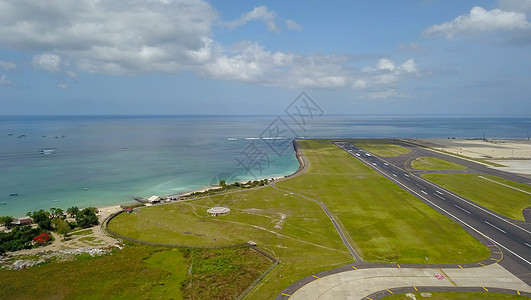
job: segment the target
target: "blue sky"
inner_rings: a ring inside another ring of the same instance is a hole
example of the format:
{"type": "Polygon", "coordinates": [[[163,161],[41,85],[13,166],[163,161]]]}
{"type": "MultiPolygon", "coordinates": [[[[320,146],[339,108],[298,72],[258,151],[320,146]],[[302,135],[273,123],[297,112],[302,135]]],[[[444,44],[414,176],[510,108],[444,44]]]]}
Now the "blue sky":
{"type": "Polygon", "coordinates": [[[531,0],[467,1],[458,0],[378,1],[260,1],[138,0],[103,1],[89,0],[24,0],[0,1],[0,115],[115,114],[279,114],[302,90],[311,96],[327,114],[464,114],[526,116],[531,115],[531,0]]]}

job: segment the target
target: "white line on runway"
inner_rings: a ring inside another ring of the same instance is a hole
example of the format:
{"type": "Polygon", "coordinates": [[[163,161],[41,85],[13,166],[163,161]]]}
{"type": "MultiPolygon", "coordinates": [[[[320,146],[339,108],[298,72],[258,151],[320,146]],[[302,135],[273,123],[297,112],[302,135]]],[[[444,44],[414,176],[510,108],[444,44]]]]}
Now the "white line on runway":
{"type": "Polygon", "coordinates": [[[437,190],[436,189],[436,193],[441,194],[439,195],[443,195],[443,193],[437,190]]]}
{"type": "Polygon", "coordinates": [[[422,189],[425,189],[423,186],[417,183],[416,185],[422,189]]]}
{"type": "Polygon", "coordinates": [[[426,195],[427,195],[427,192],[426,192],[422,190],[421,191],[422,193],[426,195]]]}
{"type": "Polygon", "coordinates": [[[470,212],[464,209],[457,205],[453,205],[456,207],[468,214],[472,214],[470,212]]]}
{"type": "Polygon", "coordinates": [[[445,200],[445,198],[438,194],[434,194],[436,193],[432,194],[439,198],[443,200],[445,200]]]}
{"type": "Polygon", "coordinates": [[[529,247],[531,247],[531,245],[527,243],[524,243],[529,247]]]}
{"type": "Polygon", "coordinates": [[[404,174],[405,177],[409,177],[409,175],[408,174],[404,174]]]}
{"type": "Polygon", "coordinates": [[[397,175],[393,173],[393,176],[397,177],[397,175]]]}
{"type": "Polygon", "coordinates": [[[487,221],[485,221],[485,223],[504,233],[505,233],[507,232],[503,230],[496,226],[492,224],[487,221]]]}
{"type": "Polygon", "coordinates": [[[411,179],[407,177],[404,177],[406,180],[411,181],[411,179]]]}

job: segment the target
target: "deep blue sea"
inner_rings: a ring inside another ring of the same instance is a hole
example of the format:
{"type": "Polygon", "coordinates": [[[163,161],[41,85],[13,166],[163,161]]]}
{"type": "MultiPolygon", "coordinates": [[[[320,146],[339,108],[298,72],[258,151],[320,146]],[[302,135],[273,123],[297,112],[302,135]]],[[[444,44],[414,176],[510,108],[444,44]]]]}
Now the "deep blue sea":
{"type": "Polygon", "coordinates": [[[0,117],[0,215],[24,216],[27,211],[57,207],[65,209],[71,206],[101,206],[132,202],[132,196],[168,195],[203,188],[216,183],[222,179],[229,182],[289,175],[299,167],[291,143],[291,138],[397,138],[460,137],[465,138],[488,137],[526,138],[531,128],[531,118],[416,116],[353,116],[321,116],[303,120],[291,119],[287,116],[112,116],[0,117]]]}

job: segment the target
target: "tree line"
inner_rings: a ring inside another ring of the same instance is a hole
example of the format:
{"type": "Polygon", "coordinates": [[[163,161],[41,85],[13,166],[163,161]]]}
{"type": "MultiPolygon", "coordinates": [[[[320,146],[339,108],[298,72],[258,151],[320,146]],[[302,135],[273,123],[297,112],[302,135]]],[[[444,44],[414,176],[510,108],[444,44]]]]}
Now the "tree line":
{"type": "Polygon", "coordinates": [[[5,226],[8,230],[12,229],[8,232],[0,232],[0,253],[4,253],[10,251],[15,251],[23,249],[27,249],[38,246],[43,243],[32,243],[33,239],[38,236],[44,234],[48,234],[52,231],[56,232],[66,238],[69,232],[77,228],[87,228],[99,224],[96,214],[99,211],[94,207],[89,207],[81,210],[76,206],[68,208],[65,212],[60,208],[52,208],[48,211],[41,209],[37,211],[29,212],[26,215],[32,219],[36,227],[28,225],[17,226],[13,222],[16,220],[11,216],[6,216],[0,217],[0,224],[5,226]]]}

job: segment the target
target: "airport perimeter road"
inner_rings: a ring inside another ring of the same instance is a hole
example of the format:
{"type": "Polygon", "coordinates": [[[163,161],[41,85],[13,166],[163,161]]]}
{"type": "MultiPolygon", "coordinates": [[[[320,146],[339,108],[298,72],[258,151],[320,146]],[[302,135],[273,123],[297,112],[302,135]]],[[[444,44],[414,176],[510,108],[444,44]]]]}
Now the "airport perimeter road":
{"type": "Polygon", "coordinates": [[[444,215],[458,222],[470,233],[477,237],[481,236],[489,240],[500,248],[504,255],[500,264],[531,286],[531,231],[477,204],[418,176],[408,172],[384,159],[362,149],[349,142],[337,141],[334,144],[389,179],[402,188],[444,215]]]}

